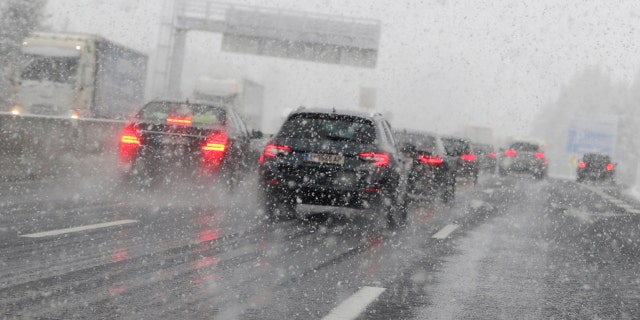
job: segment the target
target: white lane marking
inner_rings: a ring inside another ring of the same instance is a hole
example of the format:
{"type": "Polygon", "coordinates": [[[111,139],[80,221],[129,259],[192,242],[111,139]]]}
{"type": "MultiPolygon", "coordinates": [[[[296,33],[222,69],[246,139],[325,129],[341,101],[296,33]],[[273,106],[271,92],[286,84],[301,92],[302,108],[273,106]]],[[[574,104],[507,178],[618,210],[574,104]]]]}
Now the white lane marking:
{"type": "Polygon", "coordinates": [[[597,194],[606,200],[612,203],[617,207],[624,210],[628,213],[636,214],[640,214],[640,210],[634,208],[626,202],[622,200],[608,194],[603,191],[602,191],[590,186],[583,186],[586,188],[597,194]]]}
{"type": "Polygon", "coordinates": [[[444,239],[448,237],[451,233],[459,227],[458,225],[452,224],[448,224],[442,229],[433,235],[432,238],[439,239],[444,239]]]}
{"type": "Polygon", "coordinates": [[[43,237],[58,235],[62,234],[82,231],[103,228],[114,226],[135,223],[139,220],[117,220],[119,221],[108,222],[76,227],[61,229],[35,233],[20,235],[20,237],[36,238],[43,237]]]}
{"type": "Polygon", "coordinates": [[[366,287],[363,287],[331,311],[329,314],[322,318],[322,320],[349,320],[356,319],[366,308],[370,304],[381,294],[386,290],[385,288],[364,286],[366,287]]]}

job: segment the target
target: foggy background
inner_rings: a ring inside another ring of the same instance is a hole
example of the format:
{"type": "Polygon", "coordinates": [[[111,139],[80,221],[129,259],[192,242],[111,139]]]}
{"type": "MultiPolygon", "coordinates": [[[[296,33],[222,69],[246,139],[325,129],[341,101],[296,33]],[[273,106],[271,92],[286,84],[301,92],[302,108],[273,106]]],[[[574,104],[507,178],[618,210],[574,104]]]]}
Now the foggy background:
{"type": "MultiPolygon", "coordinates": [[[[378,108],[382,111],[392,111],[395,124],[454,133],[463,124],[491,125],[497,134],[530,134],[533,119],[542,106],[556,99],[560,90],[574,74],[589,66],[599,66],[616,80],[632,81],[640,68],[638,53],[640,3],[633,1],[620,2],[613,6],[606,2],[566,1],[539,1],[527,4],[508,1],[383,1],[245,1],[237,3],[379,19],[383,22],[378,67],[374,70],[359,68],[231,53],[220,51],[221,35],[193,32],[189,34],[182,92],[189,94],[199,73],[245,76],[266,85],[267,107],[277,114],[300,105],[357,106],[359,86],[376,86],[378,90],[378,108]]],[[[163,0],[87,0],[81,1],[49,0],[45,25],[56,30],[96,33],[149,54],[152,59],[149,69],[154,69],[153,60],[163,0]]]]}
{"type": "MultiPolygon", "coordinates": [[[[640,2],[623,0],[613,5],[605,1],[538,1],[534,3],[514,3],[510,1],[377,1],[271,1],[243,0],[232,3],[377,19],[382,23],[377,68],[369,69],[220,51],[222,34],[189,32],[181,92],[185,98],[190,94],[199,75],[245,77],[265,85],[266,132],[275,132],[288,111],[301,105],[358,108],[360,87],[377,87],[377,110],[391,118],[394,126],[446,133],[460,133],[465,125],[492,126],[498,145],[513,137],[535,137],[548,142],[551,173],[569,176],[574,175],[576,159],[568,159],[564,152],[567,118],[613,116],[622,118],[615,157],[621,161],[620,169],[630,184],[635,176],[639,146],[635,142],[635,127],[639,125],[640,59],[636,56],[640,49],[640,2]]],[[[150,77],[157,65],[154,59],[163,8],[169,0],[87,0],[81,1],[49,0],[46,10],[45,28],[61,31],[95,33],[148,54],[151,58],[148,68],[150,77]]],[[[148,79],[147,99],[152,99],[157,90],[148,79]]]]}

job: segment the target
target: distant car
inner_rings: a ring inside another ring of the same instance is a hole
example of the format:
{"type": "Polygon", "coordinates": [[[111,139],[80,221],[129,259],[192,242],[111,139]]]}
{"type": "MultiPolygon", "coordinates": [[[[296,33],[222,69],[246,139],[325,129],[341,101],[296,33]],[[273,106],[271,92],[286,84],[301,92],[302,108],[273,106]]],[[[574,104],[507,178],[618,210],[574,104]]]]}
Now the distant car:
{"type": "Polygon", "coordinates": [[[403,130],[396,133],[398,143],[406,157],[409,159],[408,191],[409,199],[415,201],[419,201],[425,197],[429,200],[434,200],[439,197],[445,203],[454,199],[456,187],[456,171],[458,163],[458,157],[447,154],[441,138],[437,134],[414,131],[403,130]]]}
{"type": "Polygon", "coordinates": [[[499,172],[502,176],[512,173],[529,173],[533,174],[535,178],[542,179],[546,177],[548,164],[545,154],[540,144],[536,142],[524,141],[516,141],[511,144],[507,150],[505,150],[501,156],[499,163],[499,172]]]}
{"type": "Polygon", "coordinates": [[[303,219],[310,215],[327,212],[339,214],[367,216],[379,221],[384,221],[390,228],[405,223],[406,175],[402,155],[397,149],[394,135],[388,122],[381,115],[368,115],[364,113],[318,109],[313,110],[301,109],[290,114],[277,134],[268,142],[260,159],[259,176],[259,185],[266,212],[272,218],[294,215],[303,219]]]}
{"type": "Polygon", "coordinates": [[[594,153],[586,153],[578,163],[577,176],[577,181],[579,182],[587,180],[592,181],[613,181],[615,172],[615,166],[609,155],[594,153]]]}
{"type": "Polygon", "coordinates": [[[478,163],[479,170],[488,172],[495,173],[497,165],[497,155],[494,146],[490,144],[476,143],[472,143],[472,147],[478,163]]]}
{"type": "Polygon", "coordinates": [[[475,183],[477,182],[479,169],[476,156],[469,141],[465,139],[454,137],[442,137],[443,142],[446,154],[449,156],[455,157],[457,161],[456,174],[457,179],[463,179],[470,180],[475,183]]]}
{"type": "Polygon", "coordinates": [[[120,137],[118,157],[118,167],[124,178],[143,177],[156,177],[174,174],[201,179],[207,181],[222,178],[229,183],[235,183],[250,161],[250,134],[243,121],[230,106],[205,102],[165,101],[153,101],[146,104],[123,130],[120,137]]]}

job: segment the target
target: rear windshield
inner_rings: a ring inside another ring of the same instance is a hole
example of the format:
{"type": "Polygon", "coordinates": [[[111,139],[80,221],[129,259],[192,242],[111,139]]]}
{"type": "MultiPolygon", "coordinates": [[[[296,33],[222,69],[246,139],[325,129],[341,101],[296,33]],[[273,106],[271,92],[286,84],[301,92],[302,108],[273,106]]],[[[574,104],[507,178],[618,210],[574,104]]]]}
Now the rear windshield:
{"type": "Polygon", "coordinates": [[[446,153],[451,156],[460,156],[464,154],[467,154],[471,152],[470,147],[468,142],[464,140],[452,138],[443,138],[443,141],[446,153]]]}
{"type": "Polygon", "coordinates": [[[511,145],[510,149],[518,151],[525,151],[534,152],[539,150],[539,148],[537,144],[524,142],[516,142],[511,145]]]}
{"type": "Polygon", "coordinates": [[[583,159],[585,162],[596,163],[609,163],[610,161],[610,157],[606,155],[596,154],[585,154],[583,158],[583,159]]]}
{"type": "Polygon", "coordinates": [[[481,144],[472,144],[472,145],[474,152],[479,153],[493,152],[493,148],[489,145],[481,144]]]}
{"type": "Polygon", "coordinates": [[[374,125],[370,120],[358,117],[342,115],[322,114],[297,114],[287,119],[277,137],[288,139],[286,138],[317,140],[346,141],[368,144],[374,143],[376,135],[374,125]]]}
{"type": "Polygon", "coordinates": [[[177,102],[167,102],[161,101],[159,102],[149,102],[138,114],[138,118],[143,121],[150,122],[166,122],[168,118],[190,119],[192,125],[224,125],[226,118],[226,114],[224,108],[218,106],[203,104],[197,104],[177,102]]]}
{"type": "Polygon", "coordinates": [[[416,151],[422,151],[433,152],[437,150],[437,141],[435,136],[421,134],[409,133],[398,133],[397,135],[400,146],[409,145],[414,146],[416,151]]]}

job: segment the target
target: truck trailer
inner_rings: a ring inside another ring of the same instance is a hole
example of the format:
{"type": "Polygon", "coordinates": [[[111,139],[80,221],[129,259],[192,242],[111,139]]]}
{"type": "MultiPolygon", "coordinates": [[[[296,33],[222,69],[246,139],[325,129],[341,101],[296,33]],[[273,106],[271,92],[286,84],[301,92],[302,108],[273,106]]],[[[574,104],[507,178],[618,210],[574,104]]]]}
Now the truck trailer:
{"type": "Polygon", "coordinates": [[[130,115],[144,103],[144,95],[147,70],[147,55],[95,35],[62,33],[34,32],[22,42],[21,62],[12,72],[12,90],[10,111],[15,114],[32,114],[53,116],[116,119],[123,119],[130,115]]]}
{"type": "Polygon", "coordinates": [[[214,102],[228,104],[232,105],[243,117],[250,129],[263,130],[264,96],[264,87],[256,82],[242,78],[219,78],[207,76],[198,76],[192,98],[197,100],[214,102]]]}

